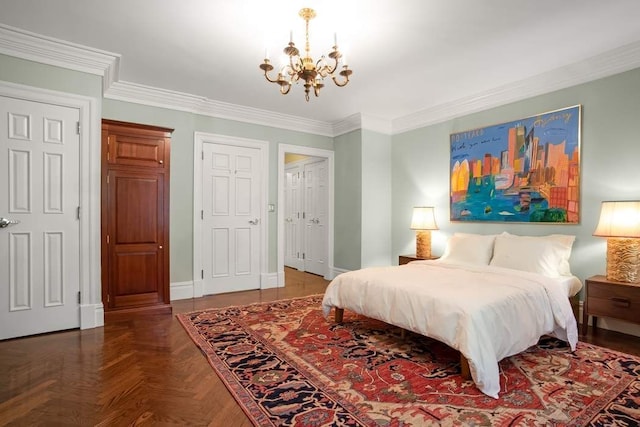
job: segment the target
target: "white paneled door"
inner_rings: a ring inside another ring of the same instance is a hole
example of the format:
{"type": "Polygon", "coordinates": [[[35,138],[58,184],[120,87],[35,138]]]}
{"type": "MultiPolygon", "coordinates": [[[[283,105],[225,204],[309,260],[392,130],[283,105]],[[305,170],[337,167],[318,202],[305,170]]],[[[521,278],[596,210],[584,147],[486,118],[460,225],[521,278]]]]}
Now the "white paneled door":
{"type": "Polygon", "coordinates": [[[260,288],[260,238],[263,225],[260,212],[261,190],[260,149],[213,143],[203,143],[203,175],[202,226],[203,290],[204,294],[212,294],[260,288]]]}
{"type": "Polygon", "coordinates": [[[327,166],[328,163],[326,159],[304,165],[304,184],[305,188],[304,201],[304,221],[305,227],[304,244],[305,248],[304,263],[304,270],[325,277],[327,274],[327,237],[328,233],[327,224],[328,215],[327,208],[328,175],[327,166]]]}
{"type": "Polygon", "coordinates": [[[302,239],[301,228],[303,211],[302,198],[304,189],[301,184],[303,174],[301,165],[286,166],[285,173],[285,208],[284,217],[285,245],[284,249],[285,253],[284,265],[300,270],[304,270],[302,239]]]}
{"type": "Polygon", "coordinates": [[[80,238],[78,214],[80,188],[79,175],[80,141],[78,127],[80,113],[78,109],[0,96],[0,219],[0,272],[0,340],[8,338],[79,327],[79,250],[80,238]]]}

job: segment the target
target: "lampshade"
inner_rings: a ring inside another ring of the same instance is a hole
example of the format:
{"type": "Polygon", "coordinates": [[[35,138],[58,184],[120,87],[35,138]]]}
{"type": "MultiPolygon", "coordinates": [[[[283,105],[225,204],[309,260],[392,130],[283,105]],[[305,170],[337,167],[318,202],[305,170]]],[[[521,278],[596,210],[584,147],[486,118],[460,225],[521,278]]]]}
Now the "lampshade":
{"type": "Polygon", "coordinates": [[[437,230],[438,228],[435,220],[434,211],[434,207],[413,207],[413,214],[410,228],[414,230],[437,230]]]}
{"type": "Polygon", "coordinates": [[[607,237],[607,249],[606,276],[608,280],[633,283],[640,283],[640,201],[606,201],[602,203],[599,222],[594,233],[595,236],[607,237]]]}
{"type": "Polygon", "coordinates": [[[598,225],[593,235],[603,237],[615,237],[640,238],[640,201],[606,201],[602,203],[600,216],[598,225]]]}

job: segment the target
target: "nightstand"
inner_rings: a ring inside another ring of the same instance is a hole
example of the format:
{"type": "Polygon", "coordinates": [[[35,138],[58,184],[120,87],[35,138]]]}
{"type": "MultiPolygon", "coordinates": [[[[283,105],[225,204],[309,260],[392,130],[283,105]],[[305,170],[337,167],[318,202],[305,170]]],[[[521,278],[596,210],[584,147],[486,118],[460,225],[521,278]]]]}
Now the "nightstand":
{"type": "Polygon", "coordinates": [[[607,280],[605,276],[597,275],[589,278],[585,280],[586,292],[583,309],[582,330],[582,334],[586,335],[588,328],[588,320],[590,315],[593,316],[592,326],[594,331],[597,329],[597,316],[614,318],[640,324],[640,284],[627,283],[607,280]]]}
{"type": "MultiPolygon", "coordinates": [[[[425,258],[419,258],[414,254],[412,255],[400,255],[399,258],[399,265],[403,265],[408,263],[412,261],[420,260],[424,260],[425,258]]],[[[430,257],[425,259],[433,260],[438,259],[438,257],[434,256],[430,257]]]]}

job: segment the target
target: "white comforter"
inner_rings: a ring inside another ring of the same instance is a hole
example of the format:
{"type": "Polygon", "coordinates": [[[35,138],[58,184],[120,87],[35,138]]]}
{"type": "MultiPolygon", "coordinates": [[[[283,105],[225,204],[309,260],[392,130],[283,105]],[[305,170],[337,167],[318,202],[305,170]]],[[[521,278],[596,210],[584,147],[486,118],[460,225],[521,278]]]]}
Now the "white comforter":
{"type": "Polygon", "coordinates": [[[369,268],[341,274],[332,281],[326,290],[322,304],[324,315],[328,316],[332,307],[342,308],[434,338],[458,350],[468,359],[472,377],[479,390],[497,399],[500,389],[498,362],[504,358],[518,353],[537,343],[541,335],[550,334],[569,342],[571,349],[575,350],[578,335],[576,322],[564,287],[557,280],[533,273],[488,266],[462,266],[433,261],[417,261],[402,266],[369,268]]]}

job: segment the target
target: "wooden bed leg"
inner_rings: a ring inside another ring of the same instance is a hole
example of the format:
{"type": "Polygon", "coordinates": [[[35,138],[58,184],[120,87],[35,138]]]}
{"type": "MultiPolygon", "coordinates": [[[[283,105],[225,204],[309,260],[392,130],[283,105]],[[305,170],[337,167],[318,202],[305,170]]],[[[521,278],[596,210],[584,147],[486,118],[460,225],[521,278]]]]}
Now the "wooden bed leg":
{"type": "Polygon", "coordinates": [[[465,356],[461,353],[460,352],[460,356],[461,376],[466,380],[472,380],[470,370],[469,363],[465,356]]]}
{"type": "Polygon", "coordinates": [[[335,322],[338,323],[343,323],[344,309],[335,307],[335,322]]]}

